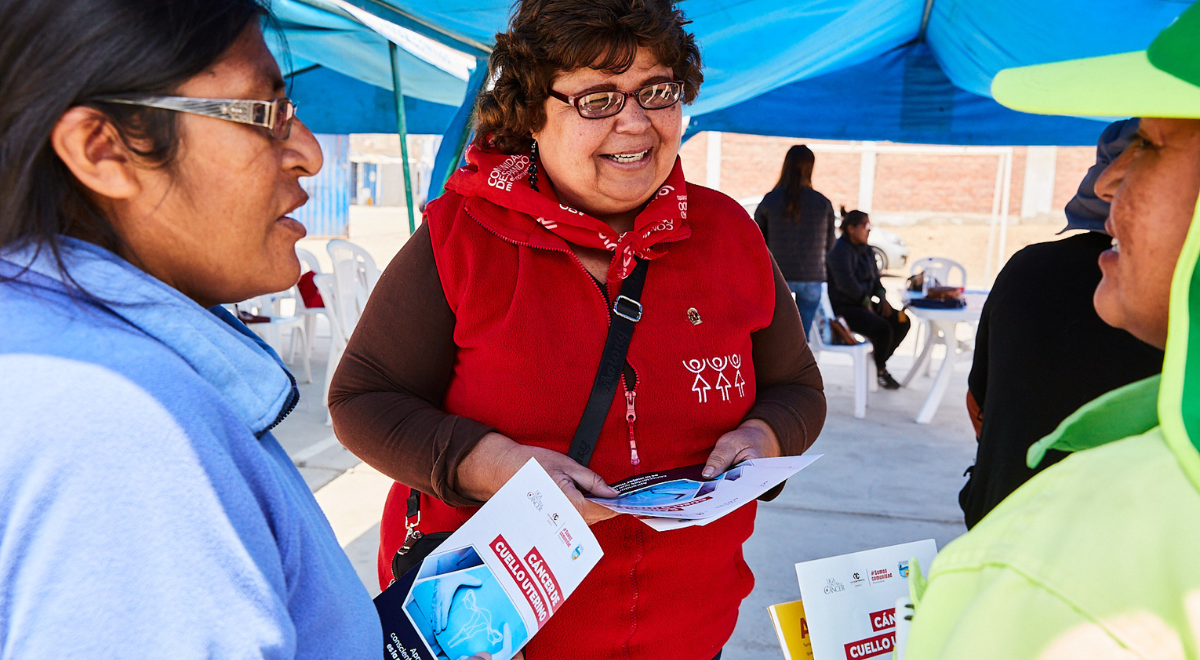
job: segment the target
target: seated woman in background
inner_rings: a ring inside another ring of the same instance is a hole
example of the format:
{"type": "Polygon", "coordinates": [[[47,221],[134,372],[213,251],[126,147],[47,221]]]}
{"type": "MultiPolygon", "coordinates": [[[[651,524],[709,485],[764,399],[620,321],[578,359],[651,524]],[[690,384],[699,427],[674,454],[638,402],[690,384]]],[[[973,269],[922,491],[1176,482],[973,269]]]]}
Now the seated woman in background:
{"type": "Polygon", "coordinates": [[[853,331],[866,337],[873,345],[879,385],[887,389],[897,389],[901,386],[886,369],[886,362],[910,330],[910,322],[888,303],[874,256],[867,243],[871,228],[868,214],[857,210],[847,212],[844,205],[841,209],[841,235],[826,258],[830,302],[836,315],[845,319],[853,331]]]}

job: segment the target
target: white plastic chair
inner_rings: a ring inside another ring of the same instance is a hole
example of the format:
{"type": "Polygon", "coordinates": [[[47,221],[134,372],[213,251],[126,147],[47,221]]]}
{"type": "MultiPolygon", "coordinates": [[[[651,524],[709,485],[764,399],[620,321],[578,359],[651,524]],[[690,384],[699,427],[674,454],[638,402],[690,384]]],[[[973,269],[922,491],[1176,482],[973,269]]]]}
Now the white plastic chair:
{"type": "Polygon", "coordinates": [[[910,275],[915,275],[919,272],[925,272],[927,282],[931,279],[936,280],[940,286],[949,286],[966,287],[967,274],[964,266],[953,260],[941,257],[927,257],[914,261],[910,270],[910,275]]]}
{"type": "Polygon", "coordinates": [[[380,272],[373,259],[364,249],[346,240],[334,239],[327,244],[327,250],[332,260],[334,283],[341,307],[338,311],[342,316],[342,324],[351,332],[363,310],[369,297],[380,277],[380,272]]]}
{"type": "Polygon", "coordinates": [[[257,334],[282,357],[282,332],[291,329],[289,362],[294,362],[297,349],[297,337],[299,337],[299,346],[305,378],[304,383],[312,382],[309,343],[309,339],[304,326],[304,319],[298,316],[281,316],[275,307],[279,300],[272,296],[261,296],[238,303],[234,306],[236,310],[270,318],[269,322],[249,323],[245,325],[257,334]]]}
{"type": "MultiPolygon", "coordinates": [[[[954,286],[966,288],[967,274],[964,266],[953,260],[942,257],[925,257],[914,262],[910,269],[910,276],[923,272],[925,276],[925,287],[931,286],[935,280],[938,286],[954,286]]],[[[914,316],[910,316],[918,321],[914,338],[914,356],[920,353],[927,344],[936,338],[929,335],[931,329],[928,323],[914,316]],[[925,339],[921,341],[924,333],[925,339]]],[[[924,371],[926,376],[930,375],[931,361],[926,361],[924,371]]]]}
{"type": "MultiPolygon", "coordinates": [[[[337,293],[334,277],[329,274],[320,274],[315,276],[314,281],[326,305],[326,315],[330,322],[331,334],[326,374],[320,403],[328,409],[328,395],[333,375],[347,346],[351,329],[345,324],[342,310],[345,308],[337,293]]],[[[326,426],[331,426],[331,417],[327,411],[326,426]]]]}
{"type": "MultiPolygon", "coordinates": [[[[305,332],[308,339],[308,348],[310,357],[315,344],[317,317],[323,315],[329,317],[324,307],[309,308],[305,304],[302,296],[297,288],[295,292],[296,308],[296,314],[304,319],[305,332]]],[[[312,272],[318,275],[322,273],[320,264],[314,253],[302,248],[295,248],[301,263],[301,275],[307,272],[312,272]]]]}
{"type": "MultiPolygon", "coordinates": [[[[820,331],[815,321],[812,327],[814,331],[808,337],[809,345],[816,359],[822,351],[846,354],[852,358],[852,368],[854,375],[854,417],[860,419],[865,418],[868,395],[868,391],[875,391],[878,386],[876,379],[872,377],[871,370],[873,366],[873,345],[868,341],[856,335],[860,343],[853,346],[830,344],[824,344],[820,331]]],[[[828,294],[828,284],[823,282],[820,302],[822,314],[830,322],[837,322],[828,294]]]]}

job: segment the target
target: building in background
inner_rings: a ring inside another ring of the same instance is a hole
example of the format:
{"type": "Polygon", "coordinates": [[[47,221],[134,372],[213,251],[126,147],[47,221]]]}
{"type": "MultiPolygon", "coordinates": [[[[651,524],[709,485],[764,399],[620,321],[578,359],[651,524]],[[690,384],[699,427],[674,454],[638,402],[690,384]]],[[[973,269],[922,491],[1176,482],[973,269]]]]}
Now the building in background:
{"type": "MultiPolygon", "coordinates": [[[[873,223],[903,225],[930,222],[989,223],[997,190],[997,148],[961,148],[962,155],[903,153],[872,153],[868,147],[900,147],[886,142],[874,143],[792,139],[739,134],[702,132],[689,139],[680,150],[687,179],[702,185],[716,184],[717,189],[739,200],[767,193],[776,182],[786,149],[795,144],[807,143],[817,154],[813,185],[827,195],[836,207],[842,204],[870,212],[873,223]]],[[[1065,223],[1062,209],[1074,193],[1079,180],[1094,161],[1094,147],[1022,147],[1012,147],[1012,171],[1008,197],[1009,223],[1065,223]]]]}

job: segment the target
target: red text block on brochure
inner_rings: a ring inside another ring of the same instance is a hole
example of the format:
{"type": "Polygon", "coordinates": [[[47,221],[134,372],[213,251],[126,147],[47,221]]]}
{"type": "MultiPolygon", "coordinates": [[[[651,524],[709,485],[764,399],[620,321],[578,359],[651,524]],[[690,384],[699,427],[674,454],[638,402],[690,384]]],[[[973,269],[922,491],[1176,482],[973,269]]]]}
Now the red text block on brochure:
{"type": "Polygon", "coordinates": [[[887,609],[870,613],[869,616],[872,628],[872,632],[880,632],[891,629],[895,627],[895,618],[894,616],[895,608],[889,608],[887,609]]]}
{"type": "Polygon", "coordinates": [[[844,645],[847,660],[860,660],[891,653],[894,645],[894,632],[880,635],[844,645]]]}
{"type": "Polygon", "coordinates": [[[529,568],[532,575],[546,596],[551,614],[558,610],[563,601],[562,591],[557,580],[547,564],[536,548],[531,548],[524,558],[526,564],[529,568]]]}
{"type": "Polygon", "coordinates": [[[550,613],[544,598],[532,578],[532,574],[513,551],[501,534],[489,545],[501,561],[509,574],[515,581],[524,597],[536,615],[539,629],[545,624],[549,617],[550,613]]]}

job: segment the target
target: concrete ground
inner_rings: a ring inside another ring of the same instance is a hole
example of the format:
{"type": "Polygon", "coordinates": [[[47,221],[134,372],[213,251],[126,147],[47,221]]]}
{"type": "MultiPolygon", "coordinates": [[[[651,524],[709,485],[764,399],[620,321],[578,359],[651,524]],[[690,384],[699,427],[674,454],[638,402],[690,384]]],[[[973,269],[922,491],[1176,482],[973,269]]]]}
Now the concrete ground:
{"type": "MultiPolygon", "coordinates": [[[[740,620],[724,656],[732,660],[778,660],[782,657],[766,608],[771,604],[799,599],[794,563],[926,538],[936,539],[939,549],[965,531],[956,496],[964,480],[961,474],[974,459],[975,441],[963,404],[970,357],[960,361],[942,404],[930,426],[913,422],[933,379],[919,376],[906,390],[871,392],[866,420],[852,418],[852,378],[848,357],[825,353],[820,360],[830,410],[824,430],[811,451],[825,456],[793,479],[774,502],[760,504],[755,532],[745,547],[746,558],[758,579],[753,593],[742,603],[740,620]]],[[[328,344],[328,331],[318,330],[313,360],[313,384],[301,384],[301,404],[274,432],[293,458],[327,514],[340,540],[372,596],[379,592],[375,569],[380,514],[390,480],[365,465],[337,442],[320,403],[328,344]]],[[[888,366],[899,379],[913,362],[913,338],[909,337],[888,366]]],[[[941,357],[935,352],[935,369],[941,357]]]]}

